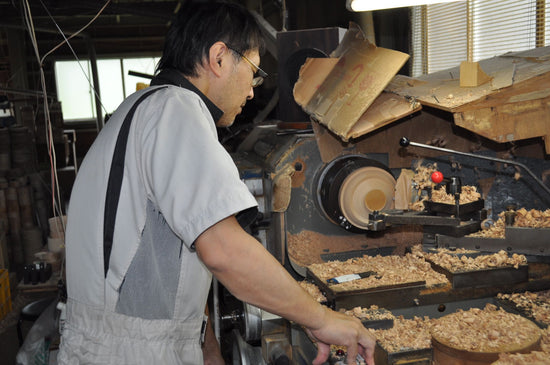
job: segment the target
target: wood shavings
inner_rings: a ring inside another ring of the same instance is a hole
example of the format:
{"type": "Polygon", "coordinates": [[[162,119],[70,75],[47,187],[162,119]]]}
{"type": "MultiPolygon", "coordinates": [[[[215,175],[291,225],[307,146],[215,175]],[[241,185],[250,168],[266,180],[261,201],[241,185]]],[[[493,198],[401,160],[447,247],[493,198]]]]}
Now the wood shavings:
{"type": "Polygon", "coordinates": [[[435,320],[431,330],[433,338],[439,342],[455,349],[468,351],[493,353],[514,351],[533,344],[541,337],[541,331],[534,323],[518,315],[509,313],[491,304],[487,304],[484,309],[474,308],[466,311],[460,310],[456,312],[435,320]]]}
{"type": "Polygon", "coordinates": [[[429,188],[433,188],[435,185],[431,179],[431,176],[433,172],[437,171],[437,163],[432,164],[422,165],[421,161],[414,167],[415,174],[412,179],[413,183],[418,190],[429,188]]]}
{"type": "Polygon", "coordinates": [[[425,201],[429,198],[425,197],[421,199],[423,200],[419,200],[411,204],[409,204],[409,210],[414,211],[422,211],[425,209],[424,202],[425,201]]]}
{"type": "Polygon", "coordinates": [[[385,231],[383,236],[379,237],[369,237],[360,234],[336,236],[332,235],[326,235],[318,232],[308,231],[302,231],[297,234],[293,234],[287,233],[287,246],[290,259],[295,263],[306,268],[309,264],[322,263],[326,261],[321,256],[325,254],[334,254],[364,250],[365,244],[371,248],[394,247],[394,254],[404,253],[410,242],[420,242],[422,239],[422,230],[419,226],[409,225],[396,227],[391,227],[385,231]]]}
{"type": "Polygon", "coordinates": [[[521,227],[544,228],[550,228],[550,209],[543,211],[532,209],[527,211],[524,207],[520,209],[515,211],[514,227],[521,227]]]}
{"type": "MultiPolygon", "coordinates": [[[[451,249],[443,248],[437,248],[436,251],[440,253],[455,254],[474,254],[479,253],[479,251],[462,248],[451,249]]],[[[420,257],[424,257],[424,252],[421,244],[419,244],[411,247],[411,251],[412,253],[417,255],[420,257]]]]}
{"type": "Polygon", "coordinates": [[[499,359],[491,365],[523,365],[527,364],[532,365],[546,365],[550,364],[550,359],[549,361],[550,354],[544,352],[538,351],[534,351],[526,354],[520,353],[505,353],[499,354],[499,359]]]}
{"type": "Polygon", "coordinates": [[[547,328],[542,330],[541,329],[542,334],[541,343],[541,350],[549,354],[550,354],[550,327],[547,328]]]}
{"type": "Polygon", "coordinates": [[[346,236],[329,236],[323,235],[317,232],[309,231],[303,231],[298,234],[287,236],[288,254],[297,263],[302,266],[306,266],[313,263],[323,263],[321,256],[328,249],[331,253],[344,252],[360,249],[365,243],[366,239],[365,235],[346,236]]]}
{"type": "Polygon", "coordinates": [[[339,284],[331,285],[331,290],[340,292],[410,283],[421,281],[425,281],[427,287],[431,287],[448,284],[449,282],[445,275],[436,272],[432,269],[430,264],[423,259],[407,253],[405,256],[398,256],[394,255],[386,256],[364,256],[360,258],[353,258],[346,261],[333,261],[321,264],[313,264],[308,267],[311,272],[324,283],[328,279],[339,276],[369,271],[373,271],[377,273],[366,278],[346,282],[339,284]]]}
{"type": "MultiPolygon", "coordinates": [[[[515,211],[515,215],[513,227],[536,228],[550,228],[550,209],[543,211],[533,209],[529,210],[522,208],[515,211]]],[[[493,226],[486,230],[480,231],[467,235],[473,237],[498,238],[505,238],[505,212],[501,212],[498,219],[493,226]]]]}
{"type": "Polygon", "coordinates": [[[523,365],[527,364],[532,365],[546,365],[550,364],[550,328],[548,328],[540,331],[542,334],[540,346],[542,351],[533,351],[529,353],[525,354],[508,354],[510,353],[499,354],[499,360],[493,363],[492,365],[523,365]]]}
{"type": "Polygon", "coordinates": [[[493,226],[485,230],[483,230],[467,235],[469,237],[473,237],[496,238],[505,238],[505,222],[503,217],[504,213],[501,213],[501,217],[495,222],[493,226]]]}
{"type": "Polygon", "coordinates": [[[507,294],[499,293],[497,296],[498,299],[509,302],[522,312],[524,313],[538,322],[546,325],[550,325],[550,290],[545,291],[536,292],[528,292],[507,294]]]}
{"type": "Polygon", "coordinates": [[[525,255],[512,254],[510,257],[507,252],[502,250],[497,253],[472,257],[464,255],[460,256],[455,254],[450,254],[445,252],[431,253],[424,253],[424,257],[435,264],[453,273],[473,271],[494,268],[513,267],[517,270],[521,264],[522,265],[528,264],[525,255]]]}
{"type": "MultiPolygon", "coordinates": [[[[481,199],[481,194],[477,190],[476,186],[466,185],[462,186],[462,190],[460,195],[459,204],[465,204],[470,203],[481,199]]],[[[433,202],[447,204],[455,204],[455,197],[452,195],[447,193],[445,189],[443,188],[437,190],[433,190],[431,199],[433,202]]]]}
{"type": "MultiPolygon", "coordinates": [[[[372,305],[369,307],[356,307],[350,310],[340,309],[340,312],[363,321],[390,320],[395,321],[395,317],[389,310],[381,309],[377,305],[372,305]]],[[[330,364],[346,364],[347,347],[338,345],[330,345],[330,364]]],[[[356,363],[359,365],[364,365],[366,362],[360,360],[356,363]]]]}
{"type": "Polygon", "coordinates": [[[406,319],[402,316],[398,316],[394,321],[394,326],[389,329],[369,330],[376,338],[379,345],[389,353],[430,348],[431,346],[431,338],[430,331],[434,320],[427,317],[422,318],[416,316],[412,319],[406,319]]]}
{"type": "Polygon", "coordinates": [[[431,180],[431,176],[433,172],[437,171],[437,165],[435,162],[434,164],[422,165],[422,161],[418,161],[414,169],[415,173],[412,179],[412,185],[413,191],[416,190],[418,196],[410,202],[408,208],[412,211],[422,211],[425,209],[424,202],[428,199],[428,195],[422,195],[424,190],[431,190],[436,184],[431,180]]]}
{"type": "MultiPolygon", "coordinates": [[[[419,199],[409,204],[409,209],[413,211],[421,211],[425,209],[423,202],[429,198],[425,195],[421,197],[422,190],[431,190],[431,198],[432,202],[455,205],[455,197],[452,195],[447,193],[444,187],[436,190],[436,184],[432,181],[431,177],[434,172],[437,171],[437,164],[422,165],[420,161],[415,168],[415,174],[412,179],[413,188],[417,190],[419,199]]],[[[470,203],[481,199],[481,195],[475,186],[466,185],[462,187],[459,203],[464,204],[470,203]]],[[[437,140],[437,143],[432,140],[432,144],[444,143],[444,141],[437,140]]]]}
{"type": "Polygon", "coordinates": [[[349,316],[355,317],[361,320],[388,320],[386,319],[394,320],[395,316],[389,311],[384,309],[380,309],[377,305],[371,305],[370,307],[366,308],[358,306],[350,310],[341,309],[340,311],[349,316]]]}
{"type": "Polygon", "coordinates": [[[299,285],[318,302],[325,302],[328,300],[325,296],[318,287],[318,286],[310,282],[304,280],[299,282],[299,285]]]}

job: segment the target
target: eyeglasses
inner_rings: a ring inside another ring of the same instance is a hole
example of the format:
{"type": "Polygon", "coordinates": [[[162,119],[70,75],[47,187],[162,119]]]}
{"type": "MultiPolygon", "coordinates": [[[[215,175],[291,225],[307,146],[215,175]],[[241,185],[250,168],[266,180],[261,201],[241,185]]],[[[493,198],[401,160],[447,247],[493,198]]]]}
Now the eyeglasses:
{"type": "Polygon", "coordinates": [[[228,48],[237,54],[248,63],[251,67],[254,75],[258,74],[258,76],[253,77],[251,85],[254,88],[261,85],[266,77],[268,76],[268,74],[258,66],[252,62],[249,58],[245,56],[240,52],[233,48],[227,45],[228,48]]]}

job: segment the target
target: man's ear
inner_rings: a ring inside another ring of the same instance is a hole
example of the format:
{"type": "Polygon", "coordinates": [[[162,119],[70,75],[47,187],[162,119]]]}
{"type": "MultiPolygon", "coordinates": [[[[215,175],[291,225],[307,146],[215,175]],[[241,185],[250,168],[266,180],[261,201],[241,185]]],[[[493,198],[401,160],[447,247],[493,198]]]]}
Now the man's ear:
{"type": "Polygon", "coordinates": [[[208,62],[208,66],[211,72],[213,72],[216,76],[220,77],[222,75],[223,71],[227,65],[228,60],[227,56],[229,56],[229,49],[222,41],[214,43],[209,49],[208,62]]]}

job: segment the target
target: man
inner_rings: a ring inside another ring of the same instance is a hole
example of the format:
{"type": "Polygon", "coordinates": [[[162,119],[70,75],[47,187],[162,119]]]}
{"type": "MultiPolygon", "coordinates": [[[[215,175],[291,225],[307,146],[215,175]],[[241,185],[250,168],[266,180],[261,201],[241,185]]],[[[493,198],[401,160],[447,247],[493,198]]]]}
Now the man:
{"type": "MultiPolygon", "coordinates": [[[[330,343],[348,346],[349,364],[354,363],[358,352],[372,365],[374,341],[358,320],[330,310],[314,301],[261,245],[240,227],[236,215],[256,206],[255,200],[243,183],[231,158],[217,140],[216,126],[229,126],[254,94],[253,89],[265,74],[258,66],[263,45],[260,31],[252,16],[239,5],[189,2],[179,13],[167,34],[164,52],[158,67],[160,71],[150,87],[131,96],[121,105],[98,136],[83,162],[73,188],[69,209],[66,240],[68,301],[66,322],[58,358],[59,364],[197,364],[222,362],[218,350],[200,350],[205,308],[212,274],[239,299],[302,324],[319,345],[315,365],[327,360],[330,343]]],[[[204,349],[212,349],[212,341],[208,342],[204,349]]]]}

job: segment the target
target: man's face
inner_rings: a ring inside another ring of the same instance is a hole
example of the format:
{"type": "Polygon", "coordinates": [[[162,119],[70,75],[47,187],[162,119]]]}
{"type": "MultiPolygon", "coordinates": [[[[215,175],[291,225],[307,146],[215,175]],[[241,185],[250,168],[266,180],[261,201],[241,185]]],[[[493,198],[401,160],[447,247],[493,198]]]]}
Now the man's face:
{"type": "MultiPolygon", "coordinates": [[[[221,92],[221,100],[218,105],[224,112],[224,114],[217,124],[218,127],[227,127],[233,124],[236,115],[240,114],[247,100],[253,99],[254,94],[252,84],[252,80],[256,71],[252,65],[243,58],[232,55],[233,61],[235,63],[233,72],[229,76],[226,81],[225,89],[221,92]]],[[[259,65],[260,59],[258,50],[248,52],[245,56],[254,64],[259,65]]],[[[229,48],[227,52],[233,52],[229,48]]]]}

